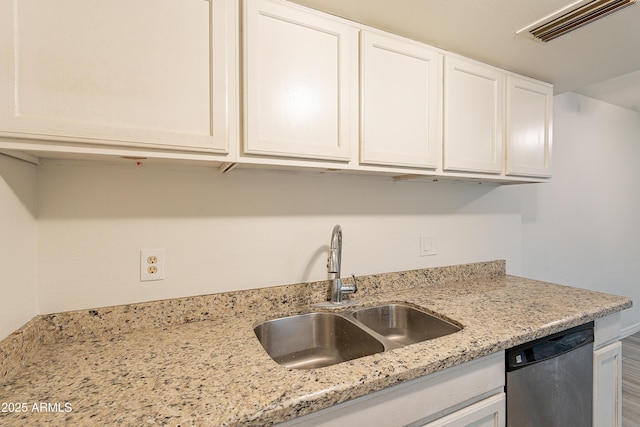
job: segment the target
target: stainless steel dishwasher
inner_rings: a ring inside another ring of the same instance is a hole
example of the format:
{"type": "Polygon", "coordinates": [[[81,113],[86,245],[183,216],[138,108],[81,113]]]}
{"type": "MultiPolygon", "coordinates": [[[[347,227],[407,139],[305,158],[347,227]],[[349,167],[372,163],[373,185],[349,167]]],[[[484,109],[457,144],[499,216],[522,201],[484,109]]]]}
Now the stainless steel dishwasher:
{"type": "Polygon", "coordinates": [[[593,389],[593,323],[590,323],[555,334],[506,350],[506,369],[507,427],[592,427],[593,389]]]}

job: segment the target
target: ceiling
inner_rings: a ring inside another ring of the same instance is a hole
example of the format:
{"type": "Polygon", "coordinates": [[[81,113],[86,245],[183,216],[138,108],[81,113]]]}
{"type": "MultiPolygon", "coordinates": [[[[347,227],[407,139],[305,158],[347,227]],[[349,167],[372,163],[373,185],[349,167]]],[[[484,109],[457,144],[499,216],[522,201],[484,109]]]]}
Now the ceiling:
{"type": "Polygon", "coordinates": [[[640,112],[640,4],[631,6],[547,43],[537,42],[523,34],[517,35],[517,31],[572,4],[581,5],[589,0],[345,0],[292,0],[298,3],[364,24],[416,40],[490,64],[552,83],[556,94],[571,91],[640,112]]]}

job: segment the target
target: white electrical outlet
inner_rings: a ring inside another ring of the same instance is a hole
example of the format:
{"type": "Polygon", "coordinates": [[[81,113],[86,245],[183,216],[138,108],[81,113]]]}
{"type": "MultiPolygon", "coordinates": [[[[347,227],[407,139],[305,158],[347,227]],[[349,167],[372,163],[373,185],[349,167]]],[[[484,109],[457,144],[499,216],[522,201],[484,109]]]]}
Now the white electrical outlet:
{"type": "Polygon", "coordinates": [[[436,241],[434,236],[420,235],[420,256],[431,256],[437,254],[436,247],[436,241]]]}
{"type": "Polygon", "coordinates": [[[140,252],[140,281],[152,281],[163,280],[165,273],[165,256],[164,249],[142,249],[140,252]]]}

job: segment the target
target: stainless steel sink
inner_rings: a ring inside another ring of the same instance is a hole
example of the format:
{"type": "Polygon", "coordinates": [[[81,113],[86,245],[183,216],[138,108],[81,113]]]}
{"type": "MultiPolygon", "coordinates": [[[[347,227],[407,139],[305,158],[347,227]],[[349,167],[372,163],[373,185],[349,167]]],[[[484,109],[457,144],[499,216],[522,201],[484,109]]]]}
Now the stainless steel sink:
{"type": "Polygon", "coordinates": [[[367,308],[352,312],[355,319],[387,339],[402,345],[407,345],[440,337],[459,331],[461,327],[407,305],[399,304],[389,304],[381,306],[367,308]]]}
{"type": "Polygon", "coordinates": [[[267,352],[277,363],[290,368],[303,369],[319,368],[381,352],[385,350],[384,345],[345,317],[331,313],[310,313],[268,321],[260,324],[254,328],[254,332],[267,352]]]}
{"type": "Polygon", "coordinates": [[[394,303],[336,313],[318,312],[291,316],[267,321],[254,326],[254,331],[259,341],[272,359],[285,367],[297,369],[307,369],[320,368],[397,348],[422,341],[433,339],[459,331],[461,327],[407,305],[394,303]]]}

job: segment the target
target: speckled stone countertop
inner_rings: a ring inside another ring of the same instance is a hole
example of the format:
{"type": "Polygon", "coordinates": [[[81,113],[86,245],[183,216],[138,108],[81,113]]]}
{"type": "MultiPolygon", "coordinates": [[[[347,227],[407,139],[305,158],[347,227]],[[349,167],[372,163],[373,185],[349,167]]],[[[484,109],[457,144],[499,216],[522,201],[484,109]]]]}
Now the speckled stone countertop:
{"type": "Polygon", "coordinates": [[[406,302],[457,321],[465,326],[459,333],[319,369],[307,370],[286,369],[271,360],[255,337],[252,327],[261,321],[310,310],[309,304],[327,299],[329,282],[319,282],[39,316],[0,343],[0,410],[0,425],[139,426],[143,425],[262,426],[277,423],[529,341],[631,307],[627,298],[505,275],[505,262],[498,261],[360,277],[358,299],[363,307],[384,302],[406,302]]]}

